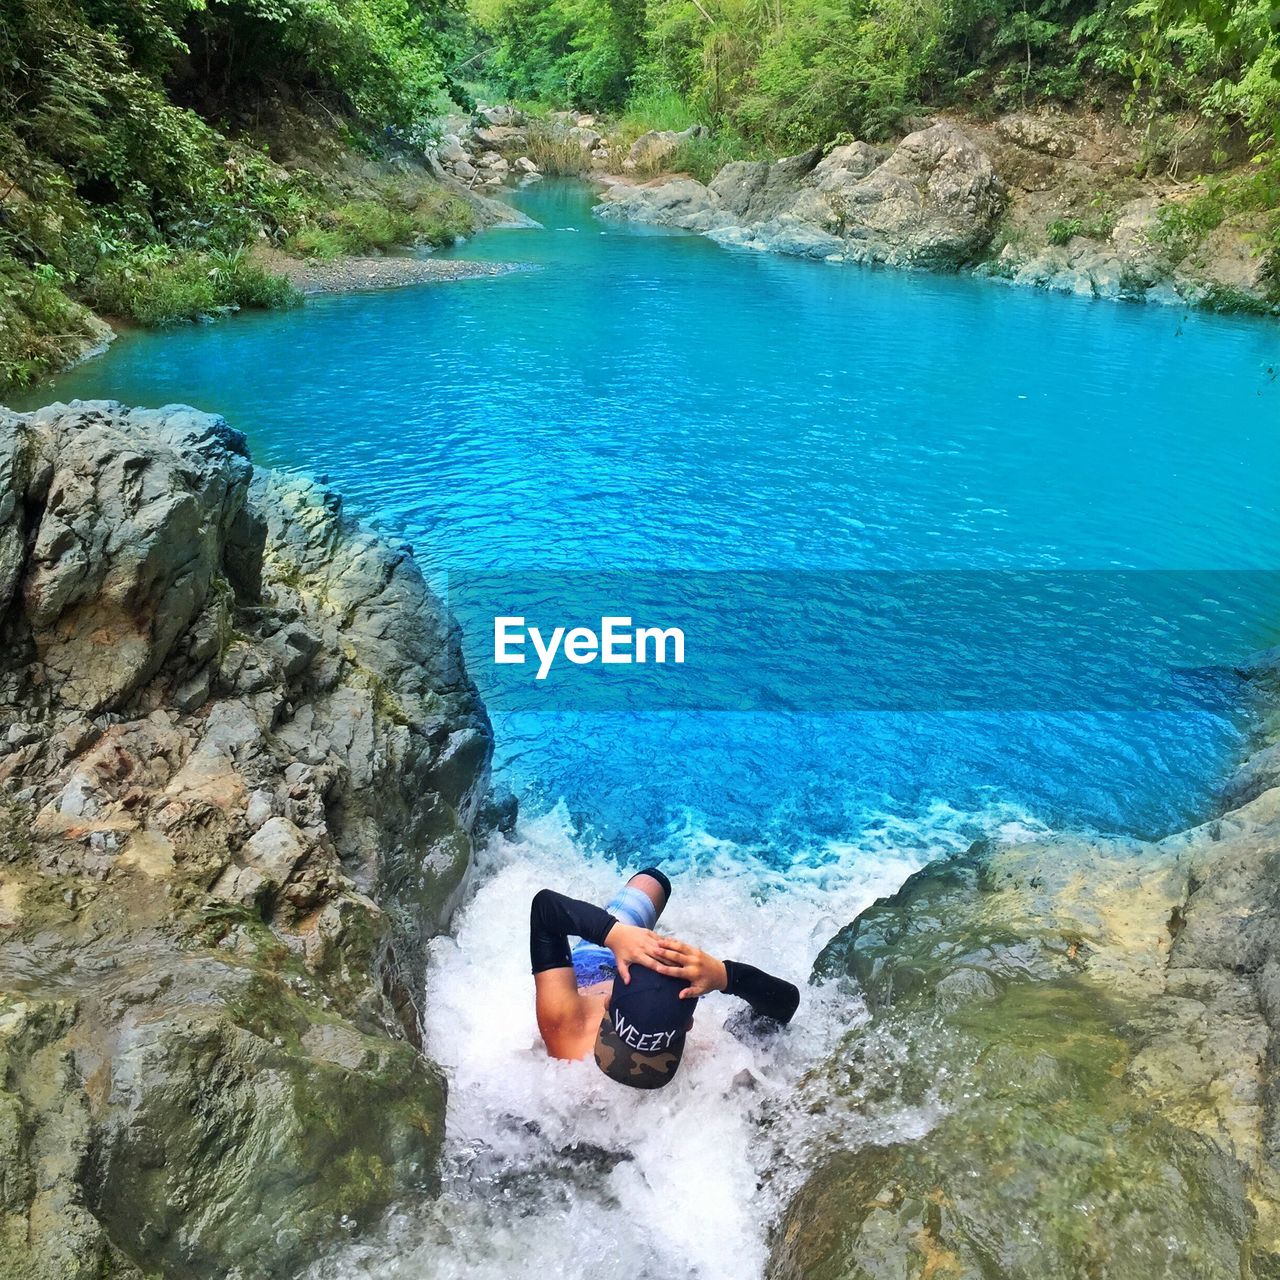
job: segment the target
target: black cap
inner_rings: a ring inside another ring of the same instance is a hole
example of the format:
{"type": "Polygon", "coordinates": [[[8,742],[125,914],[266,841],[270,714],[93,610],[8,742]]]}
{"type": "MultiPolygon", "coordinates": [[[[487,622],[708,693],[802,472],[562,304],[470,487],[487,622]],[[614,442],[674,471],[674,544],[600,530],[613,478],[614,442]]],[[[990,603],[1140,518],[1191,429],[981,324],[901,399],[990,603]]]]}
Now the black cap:
{"type": "Polygon", "coordinates": [[[648,1089],[662,1087],[673,1078],[683,1053],[687,1031],[698,999],[680,999],[680,992],[689,985],[685,980],[673,978],[634,963],[630,968],[630,984],[624,984],[619,976],[615,979],[610,1003],[601,1024],[595,1047],[596,1065],[614,1080],[631,1087],[648,1089]]]}

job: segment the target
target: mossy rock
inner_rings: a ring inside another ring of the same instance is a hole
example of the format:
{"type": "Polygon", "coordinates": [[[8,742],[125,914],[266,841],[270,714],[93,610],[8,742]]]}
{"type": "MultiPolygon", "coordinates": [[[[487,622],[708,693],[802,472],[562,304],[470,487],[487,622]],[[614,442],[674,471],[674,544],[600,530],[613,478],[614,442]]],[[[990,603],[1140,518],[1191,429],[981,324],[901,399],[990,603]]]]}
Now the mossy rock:
{"type": "Polygon", "coordinates": [[[1185,1112],[1149,1084],[1153,1009],[1188,882],[1188,867],[1176,848],[1079,837],[1051,838],[1024,846],[976,846],[963,856],[931,864],[833,938],[815,964],[814,979],[841,982],[864,998],[871,1017],[852,1029],[817,1074],[820,1093],[897,1135],[904,1107],[938,1119],[920,1140],[837,1151],[818,1164],[787,1209],[773,1241],[770,1280],[1237,1280],[1264,1276],[1270,1259],[1255,1207],[1266,1199],[1226,1133],[1209,1124],[1188,1127],[1185,1112]]]}
{"type": "Polygon", "coordinates": [[[43,999],[0,991],[0,1279],[5,1280],[99,1280],[103,1275],[137,1278],[137,1274],[117,1253],[102,1226],[88,1210],[74,1178],[84,1162],[90,1131],[87,1107],[63,1037],[76,1017],[76,1001],[65,998],[43,999]]]}
{"type": "Polygon", "coordinates": [[[1069,959],[1072,940],[1055,931],[1030,934],[1013,930],[1003,919],[982,920],[979,899],[988,885],[990,849],[981,842],[964,855],[930,864],[907,879],[897,893],[877,901],[827,943],[813,965],[814,980],[852,977],[872,1011],[929,996],[950,1003],[992,996],[1003,983],[1052,977],[1059,961],[1069,959]]]}
{"type": "Polygon", "coordinates": [[[252,983],[223,1007],[194,1007],[184,1016],[169,1012],[152,1025],[140,1020],[126,1049],[114,1062],[111,1106],[99,1125],[95,1153],[95,1212],[115,1238],[129,1241],[138,1265],[174,1277],[205,1277],[239,1267],[246,1276],[292,1276],[329,1241],[374,1224],[393,1202],[436,1193],[444,1126],[445,1088],[441,1074],[410,1045],[363,1033],[342,1018],[325,1019],[313,1006],[271,984],[252,983]]]}
{"type": "Polygon", "coordinates": [[[1240,1168],[1214,1144],[1165,1120],[1121,1081],[1132,1051],[1117,1029],[1118,1013],[1087,981],[1070,979],[1012,985],[992,1000],[970,1005],[946,1028],[923,1021],[901,1022],[891,1033],[923,1047],[928,1036],[948,1035],[949,1071],[936,1078],[936,1094],[945,1115],[921,1141],[839,1152],[813,1173],[785,1215],[773,1246],[770,1280],[1039,1280],[1078,1277],[1082,1280],[1238,1280],[1250,1222],[1240,1168]]]}

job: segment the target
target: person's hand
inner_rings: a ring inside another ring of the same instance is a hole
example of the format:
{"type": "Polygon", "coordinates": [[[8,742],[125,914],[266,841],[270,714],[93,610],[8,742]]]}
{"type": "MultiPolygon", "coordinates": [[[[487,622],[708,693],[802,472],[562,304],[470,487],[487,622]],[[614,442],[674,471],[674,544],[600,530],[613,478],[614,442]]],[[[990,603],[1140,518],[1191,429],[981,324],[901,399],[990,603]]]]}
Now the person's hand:
{"type": "Polygon", "coordinates": [[[656,933],[646,929],[620,922],[611,926],[605,939],[605,945],[613,952],[619,975],[625,985],[630,983],[630,964],[638,963],[657,970],[660,953],[659,948],[663,940],[656,933]]]}
{"type": "Polygon", "coordinates": [[[674,938],[659,938],[659,963],[653,966],[658,972],[687,981],[690,985],[679,994],[682,999],[696,998],[711,991],[723,991],[728,983],[727,971],[722,961],[691,945],[674,938]]]}

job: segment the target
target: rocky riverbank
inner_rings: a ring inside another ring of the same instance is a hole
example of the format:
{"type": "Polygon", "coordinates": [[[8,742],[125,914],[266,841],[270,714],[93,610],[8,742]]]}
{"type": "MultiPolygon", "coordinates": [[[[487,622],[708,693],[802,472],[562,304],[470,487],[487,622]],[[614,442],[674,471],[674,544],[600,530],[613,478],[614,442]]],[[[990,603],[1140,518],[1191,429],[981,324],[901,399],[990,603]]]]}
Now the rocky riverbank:
{"type": "Polygon", "coordinates": [[[990,240],[1007,196],[989,158],[954,125],[942,123],[908,136],[892,152],[856,141],[827,151],[818,148],[775,162],[736,162],[725,166],[708,187],[687,177],[655,185],[614,184],[604,190],[600,216],[659,223],[702,232],[724,243],[834,261],[954,268],[976,260],[990,240]]]}
{"type": "MultiPolygon", "coordinates": [[[[923,1140],[827,1152],[808,1176],[776,1231],[769,1274],[775,1280],[978,1280],[1039,1280],[1048,1275],[1126,1280],[1194,1276],[1209,1280],[1272,1276],[1280,1266],[1280,1101],[1275,1072],[1280,1042],[1280,762],[1273,734],[1230,784],[1223,816],[1161,842],[1069,837],[1020,846],[977,845],[965,856],[929,865],[835,936],[815,963],[814,980],[842,982],[865,1001],[870,1014],[817,1073],[827,1093],[871,1117],[906,1105],[932,1105],[941,1117],[923,1140]]],[[[1275,698],[1280,654],[1274,652],[1247,673],[1275,698]]]]}
{"type": "Polygon", "coordinates": [[[178,406],[149,412],[97,401],[0,416],[0,1221],[6,1277],[291,1275],[327,1241],[372,1223],[392,1200],[431,1193],[442,1136],[445,1082],[419,1051],[418,998],[429,936],[445,927],[463,883],[487,791],[492,731],[462,662],[455,626],[404,549],[390,547],[345,518],[337,494],[306,480],[253,470],[243,437],[219,419],[178,406]]]}
{"type": "MultiPolygon", "coordinates": [[[[776,161],[730,162],[707,184],[677,173],[638,181],[635,155],[603,147],[592,167],[602,184],[601,216],[686,228],[732,245],[828,260],[969,271],[1011,282],[1084,296],[1261,312],[1280,309],[1280,288],[1268,250],[1269,209],[1230,208],[1230,196],[1209,197],[1186,176],[1220,170],[1228,192],[1248,179],[1241,147],[1213,141],[1195,122],[1169,121],[1170,140],[1162,151],[1138,132],[1101,113],[1010,114],[990,122],[941,116],[890,146],[845,140],[776,161]]],[[[641,159],[674,154],[677,135],[663,135],[660,152],[646,151],[641,159]]]]}

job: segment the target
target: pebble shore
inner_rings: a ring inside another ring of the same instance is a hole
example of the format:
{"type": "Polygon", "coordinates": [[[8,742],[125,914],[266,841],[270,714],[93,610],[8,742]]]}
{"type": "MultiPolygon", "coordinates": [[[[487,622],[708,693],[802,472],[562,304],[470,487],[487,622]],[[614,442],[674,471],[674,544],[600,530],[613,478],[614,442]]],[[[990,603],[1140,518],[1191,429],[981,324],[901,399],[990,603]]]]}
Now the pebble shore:
{"type": "Polygon", "coordinates": [[[285,276],[305,295],[390,288],[430,282],[440,282],[501,275],[516,269],[515,264],[474,262],[395,255],[371,257],[345,257],[330,261],[319,261],[294,258],[284,254],[272,254],[270,263],[264,263],[272,272],[285,276]]]}

